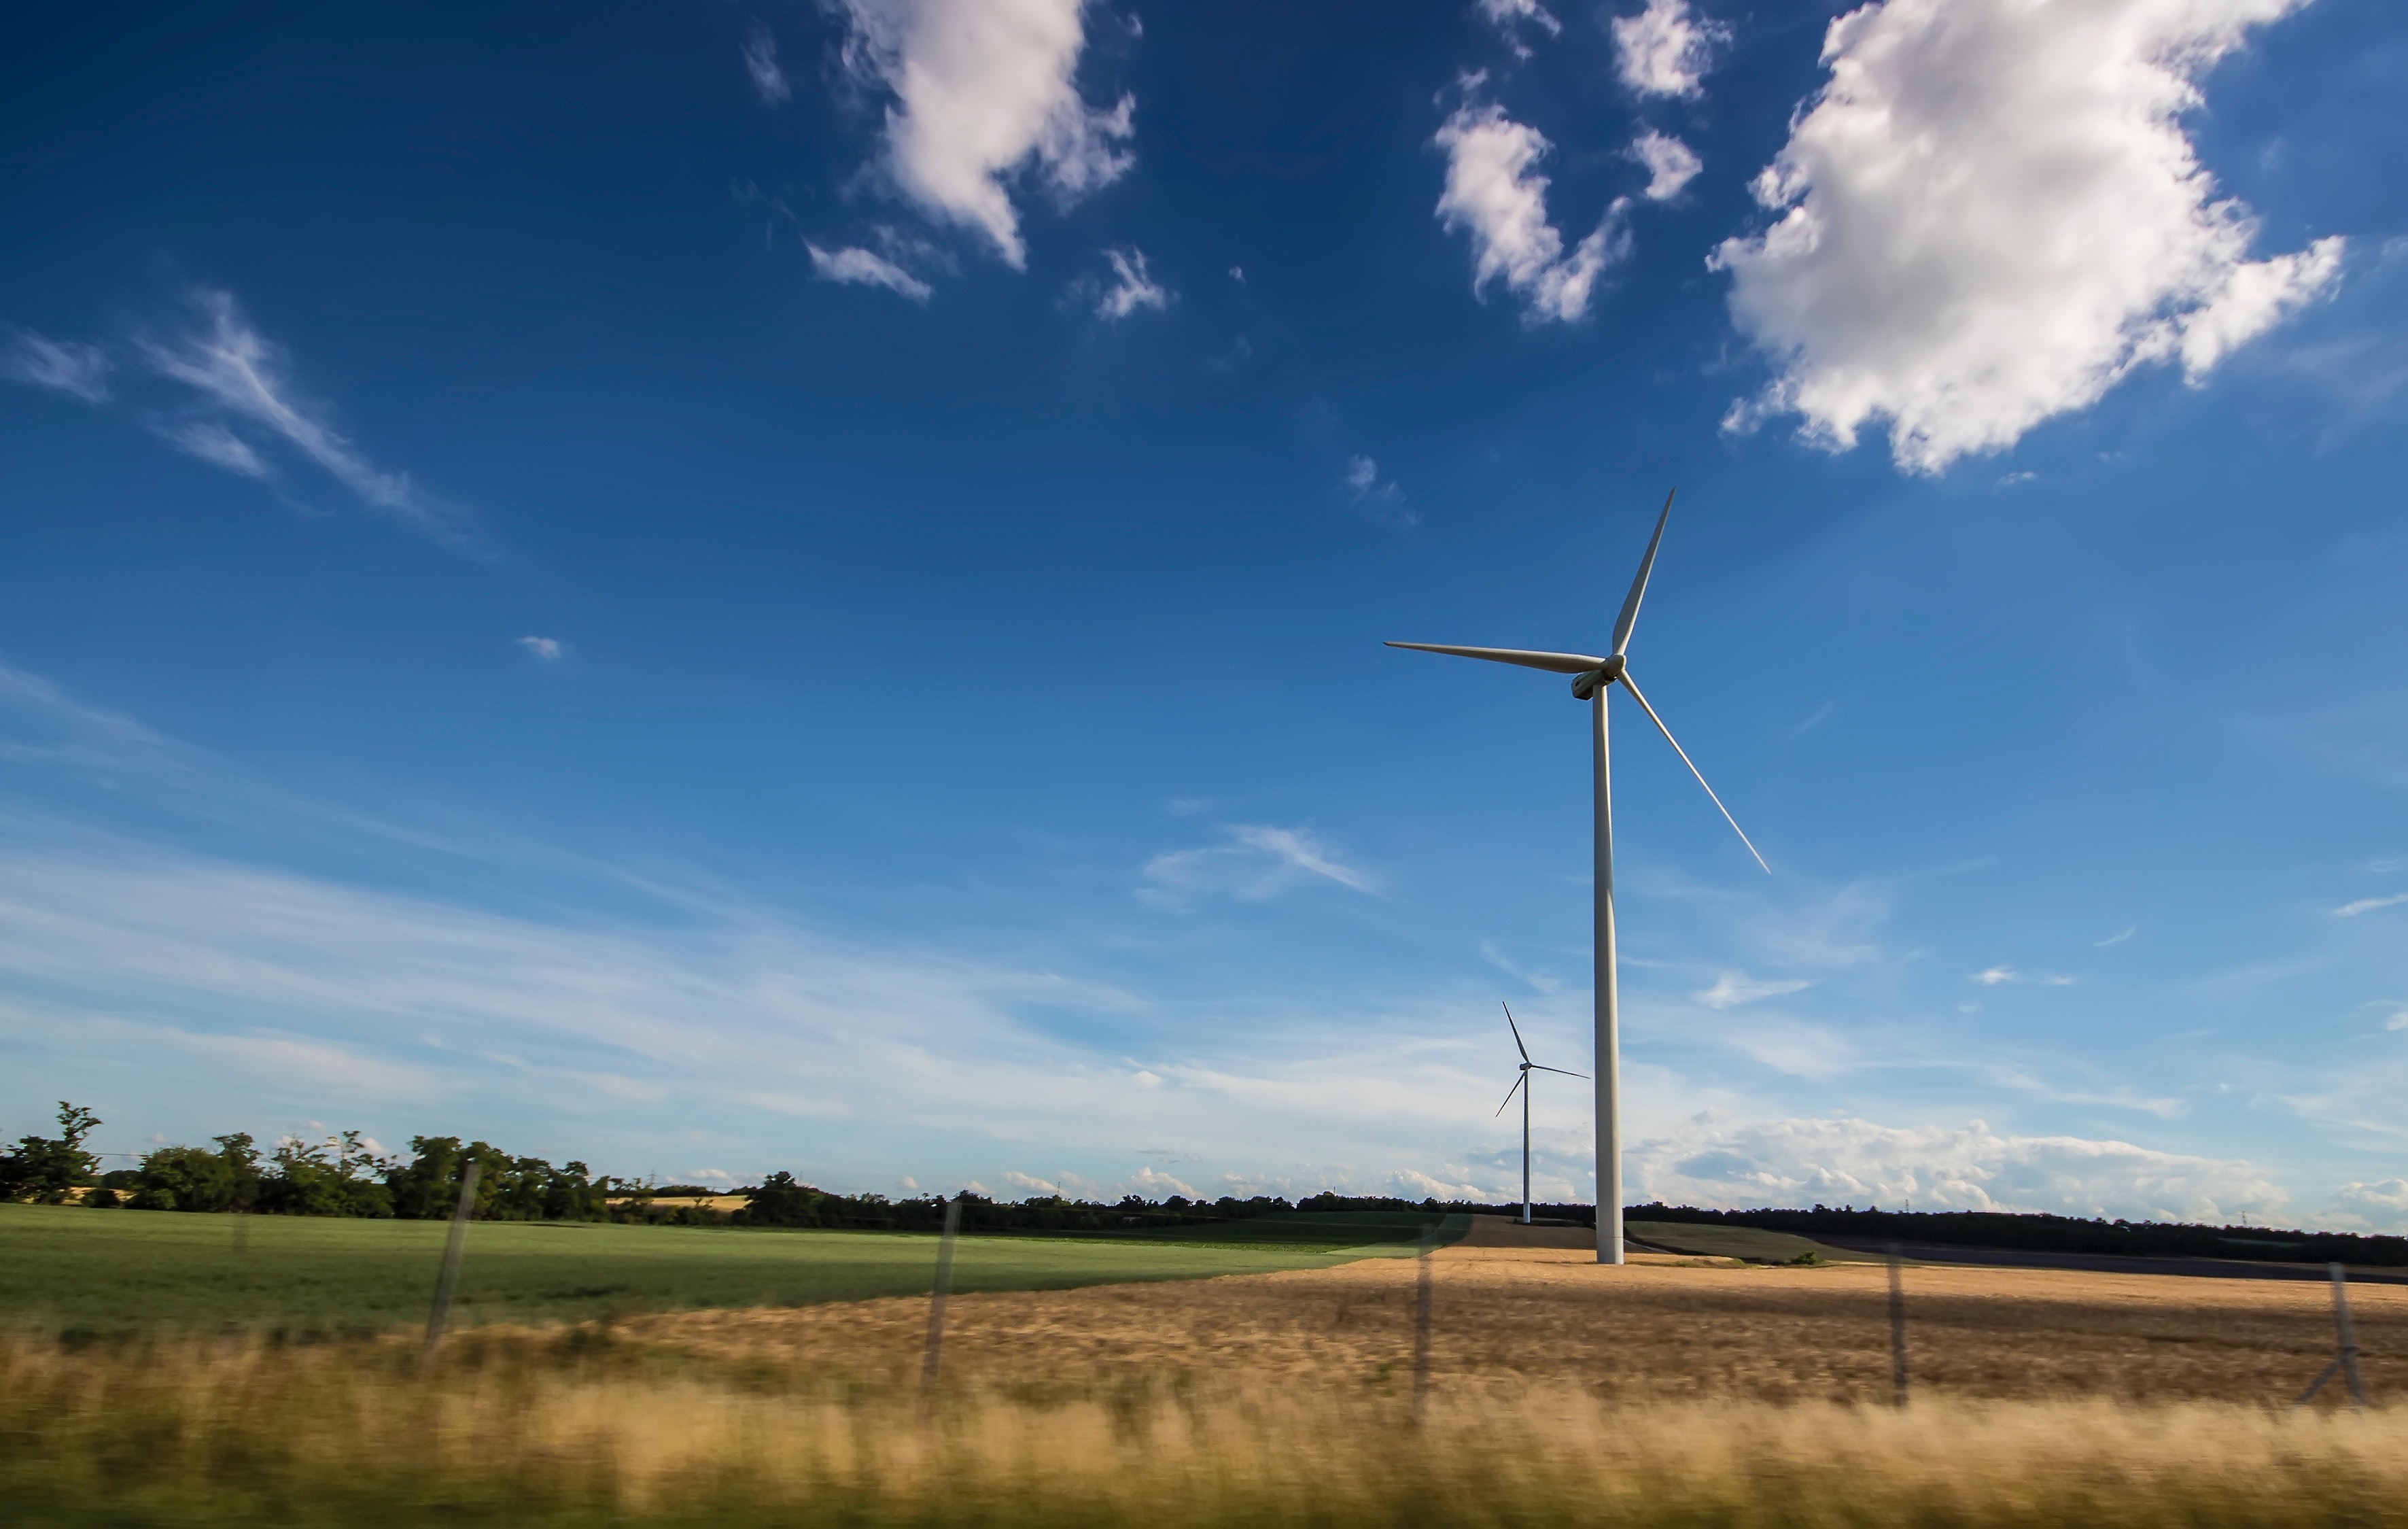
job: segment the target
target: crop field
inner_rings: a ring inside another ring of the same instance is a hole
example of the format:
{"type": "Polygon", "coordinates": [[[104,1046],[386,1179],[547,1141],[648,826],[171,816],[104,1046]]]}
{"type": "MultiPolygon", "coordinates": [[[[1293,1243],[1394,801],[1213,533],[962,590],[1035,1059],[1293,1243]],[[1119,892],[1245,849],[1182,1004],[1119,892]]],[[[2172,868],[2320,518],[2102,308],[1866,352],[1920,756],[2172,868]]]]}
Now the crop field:
{"type": "MultiPolygon", "coordinates": [[[[1890,1406],[1885,1269],[1877,1263],[1744,1264],[1700,1251],[1599,1269],[1581,1228],[1519,1230],[1484,1217],[1421,1266],[1399,1240],[1335,1248],[1340,1227],[1251,1228],[1258,1243],[964,1240],[960,1270],[994,1259],[951,1305],[938,1384],[922,1392],[929,1238],[624,1228],[631,1254],[687,1268],[659,1299],[589,1320],[486,1320],[420,1363],[416,1293],[383,1334],[302,1343],[265,1322],[228,1334],[165,1323],[113,1337],[0,1332],[0,1494],[15,1525],[489,1525],[1124,1524],[1191,1529],[1246,1524],[1880,1525],[2408,1525],[2408,1286],[2354,1291],[2373,1409],[2353,1412],[2335,1388],[2310,1410],[2287,1405],[2333,1351],[2328,1291],[2313,1283],[1954,1266],[1907,1268],[1912,1404],[1890,1406]],[[695,1308],[705,1269],[776,1248],[820,1248],[822,1291],[887,1280],[866,1297],[695,1308]],[[1426,1392],[1415,1385],[1413,1309],[1426,1266],[1432,1311],[1426,1392]],[[1223,1259],[1276,1264],[1203,1278],[1223,1259]]],[[[570,1229],[477,1226],[494,1247],[570,1229]]],[[[83,1219],[222,1224],[225,1219],[67,1212],[83,1219]]],[[[440,1227],[386,1227],[411,1233],[430,1272],[440,1227]]],[[[589,1299],[537,1293],[520,1304],[535,1311],[589,1299]]]]}
{"type": "MultiPolygon", "coordinates": [[[[447,1229],[445,1223],[163,1213],[0,1204],[0,1288],[7,1325],[92,1334],[236,1326],[297,1333],[365,1334],[424,1323],[447,1229]]],[[[592,1320],[640,1311],[705,1307],[784,1307],[926,1293],[932,1283],[938,1239],[927,1234],[627,1225],[496,1222],[471,1225],[453,1316],[454,1326],[592,1320]]],[[[1115,1238],[974,1237],[960,1240],[953,1272],[956,1291],[1030,1291],[1329,1267],[1357,1258],[1412,1253],[1424,1217],[1285,1217],[1115,1238]]]]}

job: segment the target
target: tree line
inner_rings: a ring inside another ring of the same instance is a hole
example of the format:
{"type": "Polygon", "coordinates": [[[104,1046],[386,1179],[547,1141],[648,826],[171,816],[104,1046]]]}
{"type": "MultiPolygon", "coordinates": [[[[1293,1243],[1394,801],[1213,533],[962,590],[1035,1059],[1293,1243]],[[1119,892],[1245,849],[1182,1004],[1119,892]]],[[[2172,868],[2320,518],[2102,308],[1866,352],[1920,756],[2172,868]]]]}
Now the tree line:
{"type": "Polygon", "coordinates": [[[592,1173],[582,1161],[555,1166],[540,1158],[510,1156],[487,1143],[445,1136],[414,1136],[408,1156],[380,1154],[353,1130],[316,1143],[286,1138],[263,1154],[253,1135],[242,1132],[215,1136],[211,1147],[167,1146],[141,1155],[136,1167],[101,1172],[98,1156],[83,1145],[101,1121],[90,1108],[60,1102],[56,1136],[24,1135],[0,1160],[0,1199],[48,1204],[77,1202],[97,1208],[396,1219],[434,1219],[452,1216],[468,1164],[480,1166],[473,1212],[478,1219],[506,1220],[601,1220],[612,1216],[614,1199],[649,1200],[649,1190],[592,1173]]]}
{"type": "Polygon", "coordinates": [[[2061,1215],[1976,1211],[1911,1212],[1816,1204],[1809,1209],[1711,1210],[1658,1204],[1628,1209],[1628,1219],[1667,1222],[1743,1225],[1804,1235],[1927,1243],[1940,1246],[2145,1257],[2200,1257],[2276,1262],[2340,1262],[2370,1266],[2408,1266],[2408,1236],[2272,1229],[2260,1227],[2075,1218],[2061,1215]]]}

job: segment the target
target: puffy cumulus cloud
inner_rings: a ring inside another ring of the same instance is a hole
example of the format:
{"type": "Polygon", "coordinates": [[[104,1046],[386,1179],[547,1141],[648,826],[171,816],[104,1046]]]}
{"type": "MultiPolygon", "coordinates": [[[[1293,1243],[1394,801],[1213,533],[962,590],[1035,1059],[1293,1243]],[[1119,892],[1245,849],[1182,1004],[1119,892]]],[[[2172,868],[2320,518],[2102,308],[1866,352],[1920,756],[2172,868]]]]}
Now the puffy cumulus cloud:
{"type": "Polygon", "coordinates": [[[1525,25],[1543,31],[1550,38],[1561,33],[1561,22],[1536,0],[1479,0],[1479,10],[1495,26],[1516,55],[1526,59],[1531,56],[1531,50],[1522,40],[1525,25]]]}
{"type": "Polygon", "coordinates": [[[2137,366],[2177,360],[2195,382],[2227,353],[2329,288],[2340,273],[2344,243],[2335,237],[2268,260],[2247,259],[2256,224],[2240,203],[2220,198],[2182,128],[2181,116],[2202,103],[2196,78],[2242,43],[2248,28],[2283,15],[2304,0],[1891,0],[1861,7],[1831,23],[1823,54],[1830,82],[1796,120],[1788,142],[1755,184],[1758,202],[1780,215],[1764,233],[1724,241],[1711,262],[1732,276],[1731,309],[1739,328],[1775,360],[1775,382],[1729,416],[1735,428],[1780,412],[1803,415],[1807,438],[1834,451],[1851,448],[1869,421],[1886,420],[1894,459],[1911,472],[1936,473],[1960,456],[2002,449],[2044,419],[2086,407],[2137,366]]]}
{"type": "Polygon", "coordinates": [[[2408,1232],[2408,1179],[2396,1177],[2371,1184],[2354,1182],[2344,1185],[2329,1201],[2323,1219],[2329,1225],[2347,1229],[2394,1233],[2408,1232]]]}
{"type": "Polygon", "coordinates": [[[1369,873],[1343,861],[1334,849],[1307,829],[1242,824],[1226,829],[1227,843],[1159,853],[1144,868],[1143,876],[1150,885],[1140,889],[1140,896],[1165,906],[1182,906],[1199,895],[1221,894],[1246,901],[1261,901],[1318,878],[1359,891],[1371,891],[1375,885],[1369,873]]]}
{"type": "Polygon", "coordinates": [[[928,284],[891,260],[865,248],[848,246],[830,251],[806,240],[806,248],[817,279],[842,283],[882,287],[914,302],[925,303],[933,292],[928,284]]]}
{"type": "MultiPolygon", "coordinates": [[[[1534,169],[1552,146],[1537,129],[1510,120],[1499,106],[1469,100],[1450,116],[1433,139],[1449,156],[1444,189],[1435,211],[1447,230],[1468,232],[1473,245],[1475,295],[1499,278],[1524,303],[1526,323],[1572,322],[1586,315],[1598,277],[1628,253],[1628,239],[1618,220],[1627,203],[1617,199],[1598,227],[1569,252],[1545,207],[1549,180],[1534,169]]],[[[1481,79],[1474,75],[1466,83],[1476,88],[1481,79]]]]}
{"type": "Polygon", "coordinates": [[[1649,0],[1639,15],[1612,19],[1618,74],[1627,87],[1642,95],[1694,97],[1701,94],[1701,78],[1710,66],[1715,48],[1730,40],[1727,27],[1698,15],[1684,0],[1649,0]]]}
{"type": "Polygon", "coordinates": [[[0,352],[0,377],[63,394],[88,404],[99,404],[108,399],[108,377],[111,364],[107,353],[96,345],[69,340],[54,340],[36,333],[21,331],[12,335],[6,352],[0,352]]]}
{"type": "Polygon", "coordinates": [[[1652,200],[1668,200],[1677,195],[1703,169],[1701,158],[1680,139],[1650,129],[1642,132],[1632,143],[1630,155],[1650,172],[1651,180],[1641,195],[1652,200]]]}
{"type": "Polygon", "coordinates": [[[896,187],[933,215],[981,232],[1014,268],[1025,266],[1025,249],[1007,180],[1028,168],[1066,201],[1118,180],[1134,162],[1123,147],[1133,135],[1134,96],[1125,95],[1109,110],[1087,105],[1073,81],[1085,43],[1085,0],[842,0],[853,27],[846,55],[857,73],[880,81],[896,98],[886,116],[886,162],[896,187]]]}
{"type": "Polygon", "coordinates": [[[1977,1120],[1965,1126],[1899,1129],[1844,1117],[1742,1122],[1708,1113],[1667,1136],[1641,1143],[1631,1152],[1632,1180],[1649,1199],[1720,1206],[1804,1205],[1813,1203],[1899,1205],[1910,1200],[1917,1209],[1997,1210],[2222,1222],[2244,1213],[2261,1217],[2278,1214],[2288,1197],[2263,1171],[2245,1161],[2166,1153],[2122,1142],[2066,1136],[2004,1136],[1977,1120]]]}

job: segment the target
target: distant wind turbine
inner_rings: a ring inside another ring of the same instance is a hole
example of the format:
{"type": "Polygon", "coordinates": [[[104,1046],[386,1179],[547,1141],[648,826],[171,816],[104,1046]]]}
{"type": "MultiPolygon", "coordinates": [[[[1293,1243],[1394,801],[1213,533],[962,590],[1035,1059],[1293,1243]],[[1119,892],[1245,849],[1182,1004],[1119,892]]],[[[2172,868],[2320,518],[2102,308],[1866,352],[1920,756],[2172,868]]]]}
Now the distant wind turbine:
{"type": "Polygon", "coordinates": [[[1532,1220],[1530,1176],[1530,1094],[1528,1075],[1534,1071],[1543,1071],[1586,1079],[1588,1075],[1539,1065],[1531,1060],[1507,1005],[1500,1001],[1521,1057],[1516,1081],[1496,1113],[1500,1116],[1504,1107],[1512,1103],[1516,1089],[1521,1092],[1524,1103],[1523,1119],[1523,1163],[1522,1224],[1528,1225],[1532,1220]]]}
{"type": "Polygon", "coordinates": [[[1623,1195],[1619,1107],[1618,1002],[1614,925],[1607,691],[1618,682],[1656,725],[1767,873],[1765,861],[1627,674],[1626,654],[1669,516],[1673,496],[1670,493],[1613,631],[1611,654],[1602,657],[1568,653],[1390,642],[1388,646],[1483,659],[1571,675],[1572,696],[1592,704],[1594,754],[1594,971],[1596,1052],[1600,1071],[1596,1078],[1598,1216],[1598,1260],[1605,1263],[1623,1263],[1623,1195]]]}

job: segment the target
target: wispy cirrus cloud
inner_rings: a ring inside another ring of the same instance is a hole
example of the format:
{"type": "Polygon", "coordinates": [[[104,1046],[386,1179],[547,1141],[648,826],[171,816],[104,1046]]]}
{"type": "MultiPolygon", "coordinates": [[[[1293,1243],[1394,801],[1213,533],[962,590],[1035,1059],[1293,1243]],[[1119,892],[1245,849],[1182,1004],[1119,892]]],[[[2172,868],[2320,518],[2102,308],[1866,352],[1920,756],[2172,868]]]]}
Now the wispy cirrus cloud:
{"type": "Polygon", "coordinates": [[[1163,906],[1185,906],[1200,896],[1222,895],[1243,901],[1262,901],[1317,879],[1364,892],[1376,890],[1374,879],[1366,872],[1344,861],[1335,849],[1308,829],[1240,824],[1226,829],[1227,843],[1164,852],[1148,861],[1141,874],[1150,885],[1140,888],[1140,896],[1163,906]]]}
{"type": "Polygon", "coordinates": [[[2052,975],[2031,976],[2024,974],[2002,963],[1971,974],[1967,980],[1985,987],[2017,984],[2060,987],[2076,985],[2078,978],[2065,975],[2052,975]]]}
{"type": "Polygon", "coordinates": [[[850,246],[829,251],[807,240],[806,247],[816,278],[834,282],[882,287],[916,303],[927,303],[933,292],[929,284],[882,255],[864,248],[850,246]]]}
{"type": "Polygon", "coordinates": [[[254,477],[258,454],[235,452],[225,446],[243,428],[280,442],[317,466],[366,505],[437,541],[465,551],[470,544],[460,512],[419,489],[407,475],[375,466],[335,425],[325,408],[307,400],[291,382],[286,353],[251,325],[231,293],[202,287],[190,296],[199,325],[166,337],[142,336],[134,344],[149,369],[190,390],[193,414],[179,424],[204,427],[169,438],[203,460],[254,477]]]}
{"type": "Polygon", "coordinates": [[[2408,903],[2408,892],[2387,896],[2359,899],[2336,907],[2332,911],[2333,916],[2346,918],[2358,916],[2368,913],[2408,903]]]}
{"type": "Polygon", "coordinates": [[[1158,311],[1168,309],[1173,295],[1152,277],[1144,252],[1132,247],[1113,247],[1103,252],[1111,271],[1108,278],[1084,277],[1073,284],[1072,295],[1106,323],[1118,323],[1143,310],[1158,311]]]}
{"type": "Polygon", "coordinates": [[[566,645],[558,639],[543,636],[528,635],[517,639],[518,645],[541,661],[550,663],[559,661],[566,654],[566,645]]]}
{"type": "Polygon", "coordinates": [[[14,331],[5,352],[0,352],[0,375],[16,382],[63,394],[84,403],[95,405],[108,401],[111,361],[102,347],[79,341],[52,339],[34,332],[14,331]]]}
{"type": "Polygon", "coordinates": [[[1769,998],[1799,992],[1812,986],[1810,981],[1802,979],[1754,979],[1735,972],[1721,973],[1713,987],[1695,994],[1697,1001],[1711,1008],[1726,1010],[1769,998]]]}
{"type": "Polygon", "coordinates": [[[783,104],[791,96],[791,87],[780,62],[776,38],[767,25],[756,21],[750,29],[741,47],[741,59],[748,79],[763,105],[774,108],[783,104]]]}

